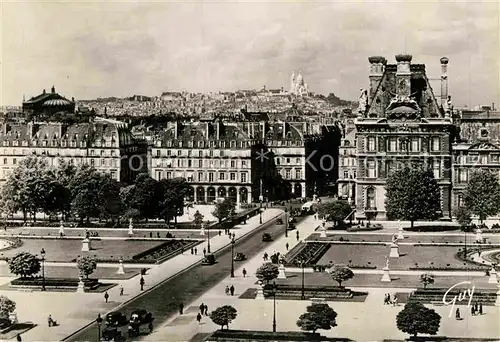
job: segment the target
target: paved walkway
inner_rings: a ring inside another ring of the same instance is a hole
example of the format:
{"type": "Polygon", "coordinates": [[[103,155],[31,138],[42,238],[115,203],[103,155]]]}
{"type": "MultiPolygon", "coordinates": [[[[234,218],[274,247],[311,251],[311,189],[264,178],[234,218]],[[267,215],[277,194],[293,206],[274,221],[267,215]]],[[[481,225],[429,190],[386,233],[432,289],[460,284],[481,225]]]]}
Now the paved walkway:
{"type": "MultiPolygon", "coordinates": [[[[130,279],[116,282],[124,287],[124,296],[119,296],[120,286],[115,287],[109,290],[109,303],[104,303],[103,294],[86,293],[82,294],[73,292],[40,292],[0,291],[0,295],[5,295],[17,303],[17,310],[19,321],[31,321],[39,325],[22,336],[24,341],[54,341],[61,340],[86,325],[100,314],[104,317],[106,313],[117,309],[120,305],[141,293],[139,283],[140,275],[130,279]],[[50,313],[61,325],[51,328],[47,327],[47,317],[50,313]]],[[[184,254],[175,257],[164,263],[151,268],[145,277],[145,290],[182,271],[198,262],[202,259],[202,255],[195,256],[185,252],[184,254]]],[[[259,226],[259,214],[248,220],[246,225],[241,225],[236,229],[232,230],[236,235],[237,240],[259,226]]],[[[214,234],[210,241],[212,253],[230,244],[230,239],[225,235],[219,236],[214,234]]],[[[283,213],[278,209],[269,209],[262,213],[263,223],[283,213]]],[[[14,278],[0,278],[0,285],[7,283],[14,278]]],[[[205,247],[207,243],[203,243],[199,248],[205,247]]]]}
{"type": "MultiPolygon", "coordinates": [[[[273,300],[241,299],[237,298],[248,288],[257,287],[255,273],[256,269],[263,264],[262,254],[253,258],[235,269],[235,278],[227,278],[187,306],[183,315],[177,315],[163,325],[155,328],[153,334],[144,337],[142,341],[165,341],[172,342],[189,341],[195,334],[211,332],[220,329],[207,317],[203,317],[200,325],[196,320],[199,306],[202,302],[207,305],[209,312],[222,305],[233,305],[238,311],[238,318],[230,325],[230,329],[251,329],[272,331],[273,300]],[[225,295],[225,286],[235,286],[235,296],[225,295]],[[241,275],[244,267],[248,271],[246,279],[241,275]]],[[[338,312],[338,326],[330,331],[320,331],[324,335],[334,337],[347,337],[360,341],[368,341],[381,340],[386,338],[403,339],[409,337],[397,330],[395,322],[397,313],[402,309],[402,305],[395,307],[382,304],[385,293],[410,292],[416,289],[388,288],[356,288],[352,289],[370,292],[364,303],[332,302],[327,303],[338,312]]],[[[466,306],[459,306],[466,318],[462,321],[457,321],[448,317],[450,307],[433,307],[443,317],[439,334],[451,336],[500,337],[500,332],[497,327],[500,319],[500,307],[485,307],[485,315],[471,317],[466,306]]],[[[278,331],[298,331],[296,324],[298,318],[305,310],[310,301],[281,300],[276,303],[278,331]]],[[[288,238],[283,237],[269,245],[266,250],[269,255],[275,252],[286,253],[286,243],[291,250],[298,242],[294,231],[290,231],[288,238]]],[[[310,216],[296,226],[300,239],[305,238],[316,229],[320,222],[310,216]]],[[[361,270],[354,273],[366,273],[361,270]]]]}

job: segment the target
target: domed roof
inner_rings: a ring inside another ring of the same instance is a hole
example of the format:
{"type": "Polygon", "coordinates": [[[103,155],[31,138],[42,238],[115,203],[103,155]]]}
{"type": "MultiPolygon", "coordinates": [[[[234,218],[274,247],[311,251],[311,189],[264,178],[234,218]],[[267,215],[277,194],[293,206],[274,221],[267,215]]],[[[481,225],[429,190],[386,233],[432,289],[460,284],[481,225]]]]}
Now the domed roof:
{"type": "Polygon", "coordinates": [[[43,103],[43,106],[48,107],[54,107],[71,105],[72,104],[69,100],[63,99],[50,99],[52,100],[48,100],[43,103]]]}

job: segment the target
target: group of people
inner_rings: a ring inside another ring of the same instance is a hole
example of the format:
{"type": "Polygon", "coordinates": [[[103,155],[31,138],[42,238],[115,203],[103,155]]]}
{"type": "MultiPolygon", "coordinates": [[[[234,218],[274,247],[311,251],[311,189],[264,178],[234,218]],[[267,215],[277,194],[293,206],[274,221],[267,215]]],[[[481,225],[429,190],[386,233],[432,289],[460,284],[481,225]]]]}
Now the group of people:
{"type": "Polygon", "coordinates": [[[235,289],[233,285],[232,284],[229,288],[228,284],[225,289],[225,294],[228,295],[234,296],[235,289]]]}
{"type": "Polygon", "coordinates": [[[397,306],[398,304],[398,298],[396,294],[393,295],[391,299],[391,294],[387,293],[384,297],[384,305],[390,305],[397,306]]]}
{"type": "MultiPolygon", "coordinates": [[[[480,303],[476,302],[476,303],[472,305],[470,309],[471,311],[471,315],[474,316],[479,315],[483,315],[483,307],[482,303],[480,303]]],[[[459,308],[457,308],[455,314],[456,320],[461,320],[461,314],[459,308]]]]}
{"type": "Polygon", "coordinates": [[[197,315],[197,319],[198,323],[200,323],[203,315],[208,316],[208,306],[206,304],[202,303],[201,303],[199,307],[200,310],[197,315]]]}

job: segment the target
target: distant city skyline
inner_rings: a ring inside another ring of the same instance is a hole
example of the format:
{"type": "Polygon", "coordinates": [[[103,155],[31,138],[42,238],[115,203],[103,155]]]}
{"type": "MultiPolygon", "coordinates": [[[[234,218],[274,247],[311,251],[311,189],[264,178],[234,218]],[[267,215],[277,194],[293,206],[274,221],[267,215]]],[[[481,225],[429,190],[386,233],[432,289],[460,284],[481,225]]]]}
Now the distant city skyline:
{"type": "MultiPolygon", "coordinates": [[[[1,35],[0,105],[20,105],[24,94],[28,99],[55,84],[56,91],[69,98],[86,99],[115,96],[122,97],[137,95],[155,96],[167,91],[210,92],[260,89],[265,85],[270,89],[283,87],[288,90],[292,72],[301,71],[312,92],[325,94],[334,93],[342,99],[357,100],[360,88],[367,88],[369,71],[368,57],[374,55],[386,56],[389,63],[395,63],[394,55],[405,52],[413,55],[413,63],[426,64],[430,78],[440,77],[440,56],[449,57],[449,84],[454,106],[500,105],[500,3],[496,1],[451,3],[436,2],[416,3],[304,2],[298,3],[280,2],[133,2],[91,3],[3,1],[0,9],[1,35]]],[[[431,81],[435,95],[439,95],[439,81],[431,81]]]]}

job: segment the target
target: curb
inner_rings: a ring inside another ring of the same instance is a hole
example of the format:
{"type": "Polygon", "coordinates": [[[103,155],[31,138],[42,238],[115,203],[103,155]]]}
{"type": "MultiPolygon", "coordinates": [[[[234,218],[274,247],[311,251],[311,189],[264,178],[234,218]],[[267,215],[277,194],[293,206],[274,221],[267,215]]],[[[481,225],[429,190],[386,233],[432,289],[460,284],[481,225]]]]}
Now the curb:
{"type": "MultiPolygon", "coordinates": [[[[118,306],[114,308],[110,311],[105,313],[104,316],[110,312],[117,311],[124,306],[128,304],[134,300],[146,294],[155,289],[159,286],[181,274],[188,271],[202,263],[202,260],[200,260],[178,272],[165,279],[161,281],[155,285],[140,293],[136,296],[122,303],[118,306]]],[[[283,214],[281,213],[270,219],[266,222],[260,225],[246,233],[235,239],[235,243],[247,236],[251,233],[255,233],[260,230],[270,225],[270,222],[276,219],[283,214]]],[[[60,339],[60,341],[65,341],[89,327],[95,323],[95,321],[91,321],[85,325],[64,338],[60,339]]],[[[224,249],[229,248],[231,244],[227,243],[222,247],[213,252],[212,255],[220,252],[224,249]]]]}

